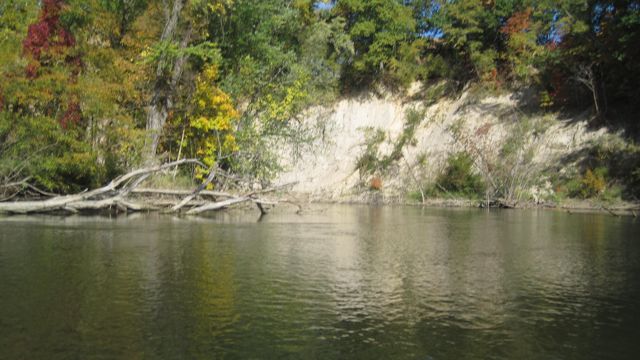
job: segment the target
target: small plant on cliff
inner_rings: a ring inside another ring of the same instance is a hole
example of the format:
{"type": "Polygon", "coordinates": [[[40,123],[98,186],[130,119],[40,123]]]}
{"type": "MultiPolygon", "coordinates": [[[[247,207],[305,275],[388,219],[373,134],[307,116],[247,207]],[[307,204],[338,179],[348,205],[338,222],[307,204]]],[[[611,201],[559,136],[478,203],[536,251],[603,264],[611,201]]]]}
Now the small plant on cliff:
{"type": "Polygon", "coordinates": [[[444,172],[437,178],[437,184],[441,186],[446,191],[464,196],[476,197],[483,195],[486,187],[480,176],[473,172],[473,160],[467,152],[461,152],[450,156],[447,160],[447,165],[444,172]]]}
{"type": "Polygon", "coordinates": [[[361,176],[372,174],[381,168],[381,163],[378,156],[378,151],[381,144],[385,141],[386,137],[384,130],[371,128],[364,129],[365,134],[364,151],[358,158],[356,162],[356,170],[358,170],[361,176]]]}
{"type": "Polygon", "coordinates": [[[382,182],[381,178],[376,176],[377,177],[373,177],[370,182],[369,187],[372,190],[380,191],[381,190],[383,185],[382,182]]]}
{"type": "Polygon", "coordinates": [[[414,109],[409,109],[406,115],[403,130],[396,139],[392,142],[393,147],[390,153],[383,155],[379,154],[379,149],[382,144],[388,138],[383,129],[365,128],[365,140],[364,144],[365,149],[356,162],[356,169],[363,175],[370,175],[376,172],[385,173],[394,165],[403,158],[403,151],[408,146],[415,146],[417,142],[415,136],[415,134],[424,117],[424,112],[414,109]]]}

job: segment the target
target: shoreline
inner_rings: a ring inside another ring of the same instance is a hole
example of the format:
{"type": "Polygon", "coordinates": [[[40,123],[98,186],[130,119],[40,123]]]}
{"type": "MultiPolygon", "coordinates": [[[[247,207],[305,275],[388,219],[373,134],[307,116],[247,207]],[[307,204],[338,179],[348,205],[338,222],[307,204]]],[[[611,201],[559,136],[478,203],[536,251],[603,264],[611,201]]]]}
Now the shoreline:
{"type": "MultiPolygon", "coordinates": [[[[340,199],[317,196],[307,193],[293,191],[276,193],[266,201],[270,206],[269,212],[278,209],[294,208],[296,212],[302,214],[306,211],[305,207],[309,205],[348,205],[371,206],[407,206],[440,209],[475,209],[530,210],[534,209],[541,210],[562,211],[570,214],[575,213],[583,213],[606,214],[616,217],[630,217],[637,218],[640,213],[640,202],[618,201],[607,203],[598,200],[566,199],[559,203],[549,202],[538,203],[531,201],[508,206],[495,202],[488,208],[483,201],[479,199],[451,198],[429,198],[422,202],[409,200],[401,197],[385,197],[380,193],[365,193],[340,199]]],[[[256,209],[254,204],[244,203],[233,207],[229,206],[220,208],[217,212],[223,212],[233,210],[239,210],[256,209]]],[[[146,208],[139,211],[125,212],[121,214],[148,213],[175,215],[167,213],[160,208],[146,208]]],[[[84,215],[106,214],[114,215],[110,208],[90,211],[81,211],[77,214],[84,215]]],[[[45,214],[64,217],[72,214],[62,212],[35,212],[34,215],[45,214]]],[[[0,217],[10,217],[23,214],[4,212],[0,212],[0,217]]],[[[148,199],[143,196],[138,198],[144,205],[148,199]]],[[[173,203],[171,199],[165,197],[164,202],[168,205],[173,203]]],[[[29,201],[25,198],[16,202],[29,201]]]]}
{"type": "Polygon", "coordinates": [[[495,206],[485,207],[482,200],[458,198],[451,199],[441,198],[434,198],[426,199],[424,203],[397,198],[385,198],[381,196],[362,198],[328,199],[320,197],[312,198],[311,194],[294,192],[284,195],[296,198],[300,204],[333,204],[356,205],[383,206],[418,206],[430,208],[447,208],[490,209],[520,210],[537,209],[559,211],[570,213],[596,213],[607,214],[618,217],[623,216],[630,216],[636,218],[640,213],[640,202],[616,201],[610,203],[606,203],[596,200],[584,199],[567,199],[559,203],[547,202],[536,203],[532,201],[516,204],[513,206],[495,206]]]}

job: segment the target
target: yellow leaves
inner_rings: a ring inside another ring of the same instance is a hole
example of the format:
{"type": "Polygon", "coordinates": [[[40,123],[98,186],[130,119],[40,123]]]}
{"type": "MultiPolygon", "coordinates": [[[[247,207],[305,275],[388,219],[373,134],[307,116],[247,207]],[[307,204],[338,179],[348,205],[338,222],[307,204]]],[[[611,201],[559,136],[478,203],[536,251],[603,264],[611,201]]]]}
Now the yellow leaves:
{"type": "Polygon", "coordinates": [[[208,8],[210,12],[223,15],[225,13],[225,9],[223,5],[221,3],[215,2],[216,3],[212,3],[208,4],[208,8]]]}
{"type": "Polygon", "coordinates": [[[217,80],[218,74],[218,70],[217,66],[209,66],[204,69],[203,74],[202,80],[210,82],[217,80]]]}
{"type": "Polygon", "coordinates": [[[540,107],[547,109],[553,106],[554,104],[553,98],[549,92],[545,90],[546,91],[542,91],[539,95],[540,107]]]}
{"type": "MultiPolygon", "coordinates": [[[[192,144],[196,156],[201,159],[206,166],[210,167],[220,160],[239,150],[234,134],[239,115],[229,95],[217,87],[218,69],[214,64],[205,68],[196,81],[196,90],[194,96],[194,111],[188,118],[189,130],[187,134],[187,141],[192,144]]],[[[201,179],[207,176],[206,170],[202,169],[195,175],[201,179]]]]}
{"type": "Polygon", "coordinates": [[[266,100],[267,118],[270,120],[282,121],[283,122],[288,120],[293,116],[295,108],[298,102],[299,101],[307,97],[308,95],[304,89],[304,80],[296,80],[292,86],[286,89],[285,96],[280,100],[274,99],[274,97],[270,94],[266,96],[266,100]]]}
{"type": "Polygon", "coordinates": [[[148,59],[151,54],[151,48],[148,46],[146,46],[141,52],[139,55],[140,58],[145,60],[148,59]]]}
{"type": "Polygon", "coordinates": [[[227,8],[232,6],[233,2],[233,0],[211,0],[207,5],[208,10],[212,13],[221,16],[226,14],[227,12],[227,8]]]}
{"type": "Polygon", "coordinates": [[[237,144],[235,136],[231,134],[226,134],[224,138],[223,149],[224,152],[230,153],[239,151],[239,147],[237,144]]]}

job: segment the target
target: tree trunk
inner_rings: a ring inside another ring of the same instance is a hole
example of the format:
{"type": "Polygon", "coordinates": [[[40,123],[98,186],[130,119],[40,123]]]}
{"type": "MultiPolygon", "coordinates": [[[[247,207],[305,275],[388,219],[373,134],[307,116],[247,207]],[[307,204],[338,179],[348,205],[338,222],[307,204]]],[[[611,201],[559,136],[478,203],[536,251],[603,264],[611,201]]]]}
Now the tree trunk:
{"type": "MultiPolygon", "coordinates": [[[[183,69],[186,63],[186,58],[183,56],[177,59],[175,63],[171,64],[171,59],[163,56],[159,61],[156,70],[156,76],[152,98],[148,109],[146,129],[148,133],[148,137],[145,144],[145,151],[146,163],[149,164],[154,162],[159,140],[173,104],[173,92],[182,75],[183,69]],[[166,69],[172,69],[171,74],[167,73],[166,69]]],[[[177,32],[179,16],[184,6],[185,0],[174,0],[171,10],[169,11],[168,5],[165,1],[165,14],[167,14],[166,22],[159,42],[166,42],[173,41],[177,32]]],[[[185,35],[179,46],[183,49],[187,46],[191,36],[191,29],[185,35]]]]}
{"type": "Polygon", "coordinates": [[[603,112],[600,101],[600,85],[594,70],[595,62],[587,65],[580,65],[576,71],[575,80],[582,84],[591,92],[596,115],[599,119],[602,116],[603,112]]]}

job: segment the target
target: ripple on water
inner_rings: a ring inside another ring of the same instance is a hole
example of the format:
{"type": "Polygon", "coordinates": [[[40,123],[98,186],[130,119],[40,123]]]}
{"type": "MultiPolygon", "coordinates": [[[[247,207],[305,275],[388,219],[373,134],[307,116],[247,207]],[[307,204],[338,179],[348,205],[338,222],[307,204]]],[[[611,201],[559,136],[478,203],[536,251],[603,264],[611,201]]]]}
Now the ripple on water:
{"type": "Polygon", "coordinates": [[[31,218],[2,224],[0,228],[0,348],[10,358],[47,358],[46,354],[60,354],[60,358],[85,358],[91,355],[107,358],[207,358],[212,354],[227,358],[499,359],[522,358],[631,358],[640,351],[640,302],[640,246],[633,236],[639,231],[638,223],[541,212],[489,212],[400,208],[338,207],[304,216],[273,214],[256,223],[228,218],[196,221],[153,218],[107,220],[98,218],[67,219],[64,224],[31,218]]]}

